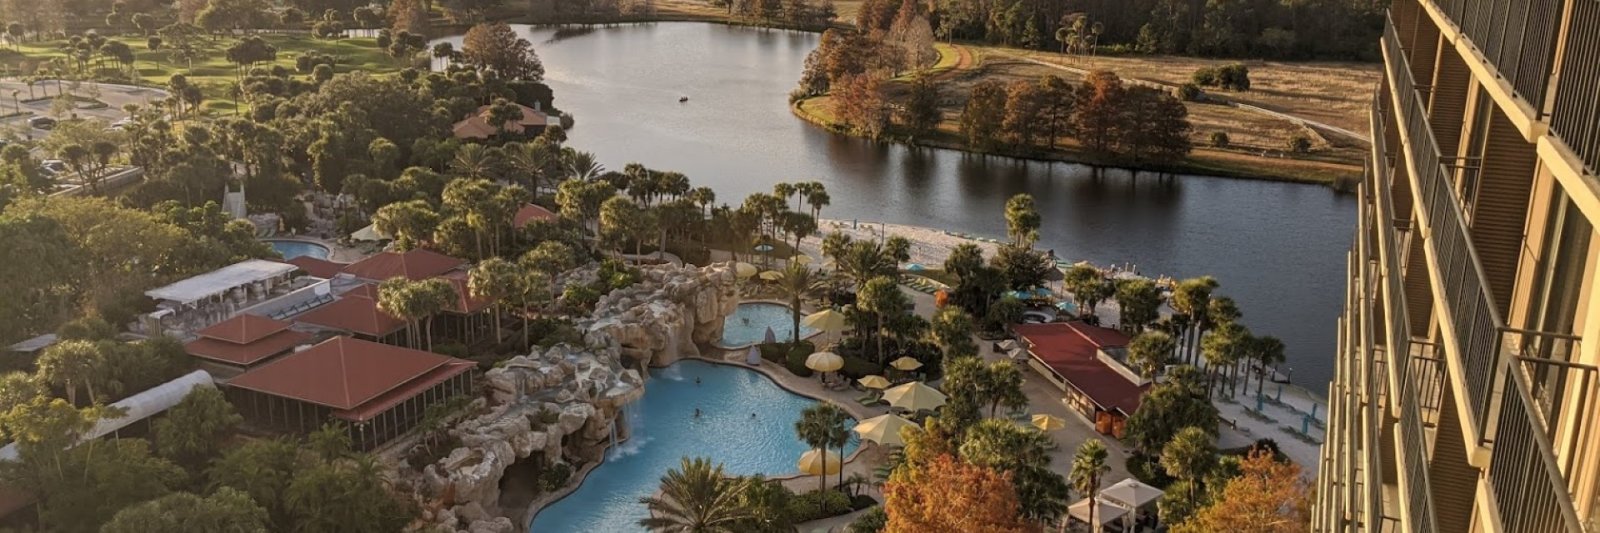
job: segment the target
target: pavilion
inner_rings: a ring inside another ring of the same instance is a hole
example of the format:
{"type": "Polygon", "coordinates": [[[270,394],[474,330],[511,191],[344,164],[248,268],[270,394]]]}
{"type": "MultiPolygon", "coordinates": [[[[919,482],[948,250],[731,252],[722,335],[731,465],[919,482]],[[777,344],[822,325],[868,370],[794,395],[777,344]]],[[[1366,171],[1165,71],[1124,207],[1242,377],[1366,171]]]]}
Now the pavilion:
{"type": "Polygon", "coordinates": [[[294,285],[295,266],[281,262],[250,259],[148,291],[144,294],[157,302],[157,311],[146,315],[143,326],[146,334],[160,334],[172,329],[184,331],[202,328],[228,318],[245,309],[300,288],[294,285]]]}
{"type": "Polygon", "coordinates": [[[291,330],[292,323],[250,314],[240,314],[229,319],[198,331],[198,339],[185,344],[185,351],[190,355],[204,360],[208,363],[221,366],[221,370],[247,370],[310,340],[312,335],[304,332],[291,330]]]}
{"type": "Polygon", "coordinates": [[[442,275],[465,265],[465,261],[425,249],[418,248],[402,252],[386,251],[370,256],[343,268],[342,273],[357,279],[375,282],[382,282],[392,278],[401,277],[414,281],[418,281],[442,275]]]}
{"type": "Polygon", "coordinates": [[[1119,331],[1078,322],[1019,324],[1012,329],[1021,338],[1029,354],[1029,365],[1064,391],[1063,401],[1074,411],[1091,422],[1099,433],[1121,438],[1126,420],[1139,407],[1141,395],[1149,383],[1125,365],[1125,348],[1130,338],[1119,331]]]}
{"type": "Polygon", "coordinates": [[[377,302],[378,294],[377,286],[369,283],[361,285],[347,292],[330,303],[322,305],[295,317],[294,322],[350,334],[360,339],[398,345],[405,344],[407,325],[405,320],[390,315],[380,309],[377,302]]]}
{"type": "Polygon", "coordinates": [[[338,336],[310,348],[271,361],[229,381],[226,391],[230,400],[249,422],[263,427],[300,434],[313,432],[329,421],[345,422],[353,444],[362,451],[376,448],[416,426],[428,407],[460,396],[473,394],[472,362],[421,351],[338,336]]]}

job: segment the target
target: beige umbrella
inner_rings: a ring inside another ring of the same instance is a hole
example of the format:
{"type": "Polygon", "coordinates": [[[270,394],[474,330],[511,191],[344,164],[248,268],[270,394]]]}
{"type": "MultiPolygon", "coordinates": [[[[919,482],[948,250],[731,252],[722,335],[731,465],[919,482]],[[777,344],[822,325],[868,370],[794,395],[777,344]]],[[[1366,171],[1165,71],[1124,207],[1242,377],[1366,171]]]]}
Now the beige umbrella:
{"type": "Polygon", "coordinates": [[[758,268],[748,263],[740,262],[736,262],[734,266],[737,276],[742,279],[756,275],[758,268]]]}
{"type": "Polygon", "coordinates": [[[904,371],[910,371],[915,370],[923,366],[921,362],[909,357],[901,357],[891,362],[890,364],[893,368],[904,371]]]}
{"type": "Polygon", "coordinates": [[[841,356],[831,352],[819,352],[811,354],[807,359],[805,363],[806,367],[814,371],[823,372],[833,372],[842,368],[843,364],[843,360],[841,356]]]}
{"type": "Polygon", "coordinates": [[[876,375],[869,375],[857,380],[860,384],[866,387],[874,389],[883,389],[888,387],[890,383],[887,379],[882,376],[876,375]]]}
{"type": "Polygon", "coordinates": [[[807,327],[823,332],[830,333],[836,333],[844,330],[847,324],[847,317],[842,313],[832,309],[827,309],[807,316],[802,319],[801,325],[807,327]]]}
{"type": "Polygon", "coordinates": [[[920,382],[911,382],[884,391],[884,398],[891,406],[912,411],[935,409],[945,404],[946,396],[937,390],[920,382]]]}
{"type": "Polygon", "coordinates": [[[783,274],[777,271],[765,271],[760,273],[758,277],[763,280],[770,281],[777,281],[783,277],[783,274]]]}
{"type": "Polygon", "coordinates": [[[813,449],[803,453],[797,464],[800,471],[807,475],[829,475],[839,473],[842,466],[842,462],[838,454],[831,451],[813,449]]]}
{"type": "Polygon", "coordinates": [[[863,420],[852,429],[864,439],[883,445],[898,446],[904,446],[905,442],[900,435],[900,429],[904,427],[918,427],[914,422],[893,414],[886,414],[863,420]]]}
{"type": "Polygon", "coordinates": [[[1048,414],[1034,414],[1031,418],[1032,425],[1042,431],[1055,431],[1064,428],[1065,423],[1064,419],[1048,414]]]}
{"type": "Polygon", "coordinates": [[[811,264],[813,260],[810,256],[803,254],[797,254],[789,259],[790,262],[802,265],[807,265],[811,264]]]}

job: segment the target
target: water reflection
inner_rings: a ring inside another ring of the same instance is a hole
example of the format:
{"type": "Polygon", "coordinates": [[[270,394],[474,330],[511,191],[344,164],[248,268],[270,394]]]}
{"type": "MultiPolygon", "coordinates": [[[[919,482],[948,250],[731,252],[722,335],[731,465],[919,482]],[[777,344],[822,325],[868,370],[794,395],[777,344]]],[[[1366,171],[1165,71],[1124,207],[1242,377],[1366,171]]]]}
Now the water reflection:
{"type": "Polygon", "coordinates": [[[881,143],[829,133],[793,117],[784,104],[818,35],[687,22],[605,27],[552,41],[556,28],[520,28],[538,46],[559,108],[575,113],[578,125],[570,133],[572,145],[595,153],[609,169],[631,162],[684,172],[698,185],[713,186],[722,202],[737,204],[749,193],[768,190],[777,181],[816,180],[827,185],[834,203],[824,213],[835,218],[914,224],[990,236],[1004,235],[1003,203],[1014,193],[1033,193],[1045,222],[1040,244],[1066,258],[1137,265],[1142,271],[1176,276],[1215,275],[1244,311],[1246,323],[1258,333],[1277,335],[1287,343],[1296,381],[1320,389],[1332,373],[1331,354],[1354,212],[1353,199],[1321,187],[1193,176],[1164,176],[1056,162],[1027,161],[881,143]]]}

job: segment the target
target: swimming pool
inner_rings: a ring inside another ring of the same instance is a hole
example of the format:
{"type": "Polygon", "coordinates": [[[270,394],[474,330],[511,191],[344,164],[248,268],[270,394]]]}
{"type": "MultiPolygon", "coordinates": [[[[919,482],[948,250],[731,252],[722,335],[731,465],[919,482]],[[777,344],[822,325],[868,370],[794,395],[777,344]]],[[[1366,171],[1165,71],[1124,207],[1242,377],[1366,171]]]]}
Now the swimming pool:
{"type": "Polygon", "coordinates": [[[272,246],[274,250],[281,254],[285,260],[303,256],[308,256],[318,259],[327,259],[331,253],[327,247],[320,244],[305,241],[289,240],[265,240],[272,246]]]}
{"type": "MultiPolygon", "coordinates": [[[[786,342],[791,338],[793,319],[791,308],[784,304],[765,302],[746,302],[738,305],[736,310],[725,319],[723,335],[719,343],[723,348],[741,348],[764,342],[767,328],[771,327],[778,342],[786,342]]],[[[803,339],[815,334],[817,330],[801,325],[800,337],[803,339]]]]}
{"type": "MultiPolygon", "coordinates": [[[[605,462],[592,471],[577,490],[539,512],[529,526],[532,533],[644,532],[636,523],[649,514],[639,499],[654,494],[665,471],[679,466],[681,457],[706,457],[723,464],[729,475],[781,475],[797,473],[796,461],[809,448],[795,436],[794,425],[803,410],[817,401],[787,392],[756,371],[688,359],[654,371],[642,399],[626,407],[632,438],[609,451],[605,462]],[[693,416],[697,407],[702,413],[698,419],[693,416]]],[[[846,456],[857,446],[853,432],[846,456]]]]}

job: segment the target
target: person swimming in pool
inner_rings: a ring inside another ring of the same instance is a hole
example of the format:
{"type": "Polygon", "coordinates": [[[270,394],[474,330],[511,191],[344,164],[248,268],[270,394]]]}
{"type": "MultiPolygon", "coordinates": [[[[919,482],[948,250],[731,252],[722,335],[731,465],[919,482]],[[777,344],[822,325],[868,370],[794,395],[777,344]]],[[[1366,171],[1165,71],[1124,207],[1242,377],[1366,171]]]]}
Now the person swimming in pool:
{"type": "Polygon", "coordinates": [[[756,413],[752,412],[751,415],[751,419],[756,419],[757,417],[756,413]]]}
{"type": "Polygon", "coordinates": [[[695,384],[697,385],[701,384],[701,378],[697,376],[695,379],[695,384]]]}
{"type": "Polygon", "coordinates": [[[694,412],[694,418],[698,419],[699,418],[701,417],[701,410],[697,407],[694,412]]]}

